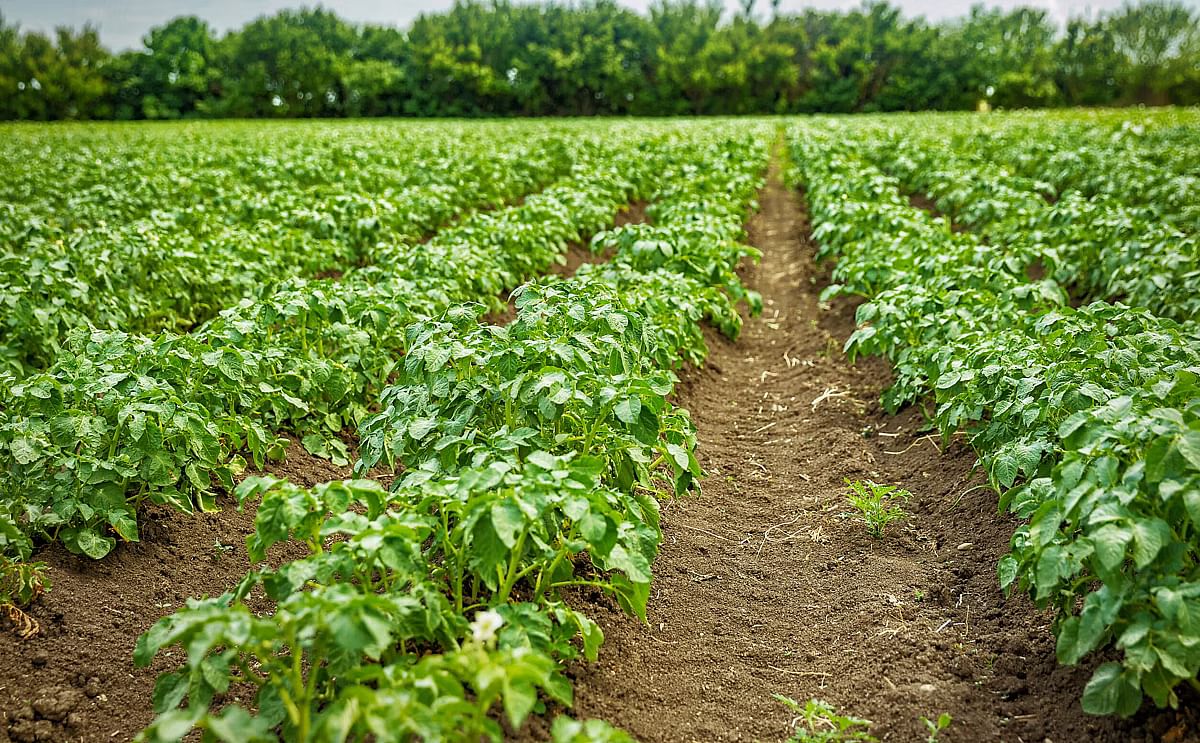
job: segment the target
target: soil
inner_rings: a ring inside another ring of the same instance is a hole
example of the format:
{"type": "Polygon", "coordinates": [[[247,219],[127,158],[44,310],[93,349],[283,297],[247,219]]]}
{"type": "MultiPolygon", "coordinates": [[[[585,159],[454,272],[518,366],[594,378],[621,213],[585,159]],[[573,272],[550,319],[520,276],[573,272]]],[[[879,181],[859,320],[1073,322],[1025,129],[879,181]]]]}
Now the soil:
{"type": "MultiPolygon", "coordinates": [[[[997,511],[995,495],[975,468],[975,455],[957,439],[943,449],[916,409],[889,417],[877,403],[891,376],[886,363],[874,358],[850,364],[839,349],[854,326],[851,302],[819,303],[828,272],[817,267],[801,199],[782,188],[775,167],[749,228],[749,241],[765,253],[761,265],[744,268],[744,279],[763,294],[766,309],[761,319],[750,319],[736,344],[711,333],[709,364],[685,375],[677,398],[698,424],[702,464],[709,474],[702,493],[669,502],[664,509],[664,543],[656,566],[647,625],[628,617],[605,598],[579,597],[607,634],[598,664],[572,667],[576,687],[575,717],[607,719],[644,741],[760,741],[785,739],[795,716],[771,695],[827,701],[846,713],[874,721],[870,732],[884,741],[923,741],[928,734],[920,718],[949,713],[954,720],[939,741],[1195,741],[1200,727],[1194,695],[1184,698],[1191,711],[1152,714],[1131,722],[1087,716],[1078,701],[1093,666],[1062,668],[1056,661],[1049,617],[1020,594],[1007,598],[999,591],[994,569],[1017,523],[997,511]],[[911,517],[875,540],[847,513],[845,478],[896,484],[914,494],[904,507],[911,517]]],[[[535,721],[521,737],[545,739],[545,721],[535,721]]]]}

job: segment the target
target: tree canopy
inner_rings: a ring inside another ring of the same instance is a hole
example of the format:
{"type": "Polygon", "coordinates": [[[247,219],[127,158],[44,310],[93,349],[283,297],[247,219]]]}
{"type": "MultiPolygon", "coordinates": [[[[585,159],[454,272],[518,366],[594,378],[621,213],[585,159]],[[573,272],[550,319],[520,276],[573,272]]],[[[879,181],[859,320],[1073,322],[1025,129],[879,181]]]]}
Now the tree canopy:
{"type": "Polygon", "coordinates": [[[95,28],[59,28],[52,37],[0,21],[0,118],[37,120],[106,118],[406,116],[659,115],[843,112],[975,108],[982,100],[994,107],[1200,103],[1200,15],[1177,0],[1151,0],[1089,19],[1075,17],[1060,29],[1043,10],[973,8],[967,16],[937,23],[907,17],[886,2],[869,2],[852,11],[779,12],[777,0],[762,8],[743,0],[740,11],[727,16],[718,0],[656,0],[644,16],[608,0],[588,0],[575,4],[528,4],[497,0],[460,0],[447,12],[420,15],[408,29],[349,23],[326,9],[284,10],[221,36],[203,19],[185,15],[147,32],[142,49],[113,54],[102,46],[95,28]]]}

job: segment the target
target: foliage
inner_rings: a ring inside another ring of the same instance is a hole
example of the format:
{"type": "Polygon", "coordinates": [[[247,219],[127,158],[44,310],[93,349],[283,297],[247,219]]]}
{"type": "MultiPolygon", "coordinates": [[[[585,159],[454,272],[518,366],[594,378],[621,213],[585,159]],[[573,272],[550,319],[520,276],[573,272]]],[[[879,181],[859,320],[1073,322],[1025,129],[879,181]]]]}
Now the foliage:
{"type": "Polygon", "coordinates": [[[947,713],[942,713],[934,720],[925,717],[921,717],[921,721],[929,732],[927,743],[938,743],[938,739],[941,733],[949,728],[953,718],[947,713]]]}
{"type": "Polygon", "coordinates": [[[27,639],[40,632],[40,623],[21,609],[40,597],[50,586],[47,564],[40,562],[19,562],[0,553],[0,615],[6,617],[20,638],[27,639]]]}
{"type": "Polygon", "coordinates": [[[814,10],[786,14],[773,2],[769,18],[757,13],[751,0],[732,18],[724,18],[720,3],[678,0],[656,3],[642,16],[609,0],[543,5],[465,0],[443,12],[420,14],[408,29],[350,24],[325,9],[279,11],[220,36],[202,19],[181,16],[149,31],[143,48],[112,55],[101,47],[94,28],[60,29],[55,40],[0,23],[0,119],[359,116],[646,115],[840,112],[974,108],[981,99],[1002,107],[1131,104],[1194,104],[1200,100],[1200,41],[1195,10],[1176,0],[1148,0],[1095,16],[1071,18],[1061,32],[1045,10],[973,8],[967,16],[938,22],[903,18],[897,6],[875,1],[844,11],[814,10]]]}
{"type": "Polygon", "coordinates": [[[360,133],[377,141],[370,149],[337,145],[338,132],[272,132],[210,127],[186,145],[177,141],[184,128],[147,132],[124,142],[101,131],[53,136],[15,131],[5,161],[7,195],[22,205],[0,215],[0,281],[5,309],[0,354],[4,364],[20,375],[49,365],[70,329],[86,326],[140,332],[192,330],[245,298],[268,297],[288,279],[322,276],[381,260],[378,246],[411,252],[422,238],[473,208],[504,203],[571,174],[613,167],[605,149],[579,138],[573,156],[559,133],[520,126],[474,129],[420,127],[415,130],[372,128],[360,133]],[[32,154],[45,145],[56,148],[70,180],[58,183],[51,169],[30,167],[32,154]],[[369,160],[346,173],[346,164],[361,156],[369,160]],[[403,155],[390,150],[405,141],[403,155]],[[259,163],[265,173],[241,163],[259,163]]]}
{"type": "Polygon", "coordinates": [[[1146,278],[1163,290],[1200,273],[1196,252],[1188,249],[1159,275],[1158,242],[1141,238],[1153,222],[1134,222],[1112,232],[1093,234],[1097,250],[1078,250],[1054,228],[1060,218],[1038,221],[1070,202],[1071,213],[1092,215],[1071,230],[1092,231],[1113,210],[1107,194],[1064,193],[1056,204],[1046,203],[1041,185],[977,163],[969,175],[955,150],[943,152],[919,130],[880,137],[875,122],[823,131],[806,126],[793,137],[795,177],[806,189],[823,255],[839,257],[827,295],[854,294],[868,297],[857,311],[858,327],[846,343],[850,353],[882,353],[894,362],[896,381],[883,400],[889,409],[930,398],[933,420],[946,438],[964,429],[1005,508],[1026,519],[998,567],[1001,585],[1028,591],[1039,605],[1054,608],[1059,659],[1072,664],[1111,644],[1122,657],[1099,666],[1082,695],[1089,713],[1131,715],[1148,695],[1158,706],[1177,706],[1176,686],[1195,682],[1200,668],[1200,639],[1193,617],[1198,609],[1200,456],[1192,456],[1199,407],[1200,339],[1195,325],[1168,316],[1193,317],[1187,292],[1111,292],[1150,308],[1100,301],[1073,306],[1066,290],[1096,291],[1107,282],[1064,278],[1107,275],[1146,278]],[[929,185],[941,204],[970,224],[1038,223],[1046,228],[990,231],[991,244],[911,205],[900,189],[904,178],[929,185]],[[924,146],[945,165],[918,176],[924,146]],[[873,159],[902,176],[881,173],[873,159]]]}
{"type": "Polygon", "coordinates": [[[1200,312],[1199,242],[1194,234],[1200,214],[1189,195],[1197,180],[1189,165],[1199,153],[1183,134],[1190,125],[1172,126],[1172,119],[1146,119],[1140,135],[1126,122],[1097,117],[1058,117],[1065,125],[1051,137],[1033,132],[1034,121],[1046,121],[1045,115],[1018,119],[999,125],[983,125],[956,117],[929,122],[930,126],[903,145],[897,131],[881,128],[869,156],[883,168],[898,177],[905,189],[929,195],[943,212],[1005,247],[1007,260],[1048,274],[1079,299],[1116,299],[1177,319],[1187,319],[1200,312]]]}
{"type": "MultiPolygon", "coordinates": [[[[175,740],[196,729],[204,740],[325,740],[502,739],[500,716],[514,730],[547,701],[570,705],[571,687],[561,669],[578,656],[594,662],[604,636],[596,624],[566,604],[573,586],[610,593],[626,612],[645,620],[654,557],[661,539],[658,498],[687,492],[701,477],[691,419],[669,401],[681,358],[704,359],[694,343],[707,312],[680,312],[698,288],[719,317],[737,316],[738,301],[751,299],[732,271],[751,251],[737,243],[744,214],[760,182],[766,155],[764,129],[752,128],[735,141],[705,133],[662,148],[658,183],[650,190],[656,229],[653,260],[643,260],[644,244],[614,237],[616,271],[527,283],[511,293],[517,315],[504,327],[480,322],[485,303],[456,301],[439,313],[412,314],[401,326],[403,352],[380,378],[377,411],[361,419],[359,472],[395,471],[390,490],[371,480],[351,480],[303,488],[272,478],[250,477],[235,488],[241,505],[259,501],[247,552],[256,566],[230,594],[191,602],[140,637],[134,660],[144,667],[176,645],[187,654],[180,668],[160,675],[155,694],[156,719],[143,734],[145,740],[175,740]],[[271,559],[274,546],[286,541],[304,545],[307,555],[279,563],[271,559]],[[236,683],[254,691],[248,706],[220,704],[221,696],[236,683]],[[666,294],[658,304],[643,302],[637,274],[666,294]],[[252,611],[247,600],[262,593],[272,602],[267,610],[252,611]]],[[[538,241],[539,231],[561,224],[559,212],[532,208],[533,196],[517,209],[524,238],[468,232],[482,254],[512,261],[514,276],[556,257],[563,240],[538,241]]],[[[417,262],[431,282],[466,287],[449,294],[482,298],[493,289],[465,251],[461,263],[417,262]]],[[[629,741],[606,724],[559,718],[551,731],[555,741],[629,741]]],[[[608,208],[578,210],[583,224],[614,214],[610,200],[629,198],[632,185],[599,185],[596,198],[608,208]]],[[[741,325],[726,322],[725,331],[734,337],[741,325]]]]}
{"type": "Polygon", "coordinates": [[[839,714],[833,706],[821,700],[811,698],[803,706],[793,699],[776,694],[772,696],[796,715],[792,725],[792,733],[787,743],[846,743],[857,741],[864,743],[873,743],[878,740],[868,733],[871,721],[847,715],[839,714]]]}
{"type": "MultiPolygon", "coordinates": [[[[152,503],[189,512],[213,508],[216,488],[229,489],[247,464],[259,469],[283,453],[283,433],[293,434],[309,452],[345,464],[349,453],[341,435],[366,420],[369,407],[403,363],[400,354],[418,338],[415,327],[455,306],[460,330],[471,301],[497,310],[497,295],[559,261],[568,244],[609,224],[622,205],[650,190],[650,174],[665,176],[659,189],[663,219],[677,218],[676,232],[662,231],[668,247],[707,233],[686,256],[676,247],[671,254],[707,272],[650,306],[661,311],[649,352],[669,370],[680,356],[702,358],[699,321],[719,316],[727,333],[734,335],[741,324],[733,303],[749,296],[731,272],[737,260],[751,252],[734,241],[740,227],[713,227],[740,218],[757,182],[749,174],[762,167],[763,154],[747,157],[755,139],[714,142],[711,128],[650,133],[651,142],[661,140],[654,156],[647,156],[637,138],[618,150],[582,139],[576,142],[577,161],[559,182],[511,207],[469,214],[428,241],[371,246],[377,266],[355,267],[340,279],[284,280],[274,292],[235,304],[190,334],[166,332],[151,336],[90,328],[89,312],[62,338],[44,336],[44,325],[21,323],[22,315],[9,316],[15,327],[43,343],[55,363],[20,379],[0,377],[5,408],[0,421],[0,492],[5,494],[0,516],[5,552],[28,553],[31,539],[57,539],[72,551],[100,559],[122,541],[138,540],[138,509],[152,503]],[[692,180],[697,163],[707,163],[712,176],[681,192],[673,184],[692,180]],[[714,209],[712,220],[692,226],[697,197],[714,209]],[[679,314],[682,304],[693,301],[690,290],[705,300],[704,311],[679,314]],[[742,200],[742,208],[720,208],[721,199],[742,200]]],[[[513,190],[532,188],[531,163],[511,163],[505,156],[490,166],[505,169],[513,190]]],[[[661,261],[636,274],[662,288],[683,281],[661,261]]],[[[660,394],[669,377],[635,380],[641,396],[660,394]]],[[[663,403],[646,398],[644,418],[663,403]]],[[[552,138],[544,144],[560,156],[561,142],[552,138]]],[[[683,433],[690,424],[680,419],[669,426],[683,433]]],[[[97,285],[111,279],[98,272],[97,285]]],[[[668,463],[679,459],[664,449],[668,463]]],[[[15,291],[8,301],[24,302],[15,291]]]]}
{"type": "Polygon", "coordinates": [[[41,596],[51,585],[46,564],[41,562],[16,562],[0,556],[0,604],[8,604],[27,605],[41,596]]]}
{"type": "Polygon", "coordinates": [[[865,525],[869,534],[876,539],[882,538],[887,526],[893,522],[905,520],[907,516],[900,503],[911,499],[911,493],[896,486],[880,484],[870,481],[855,481],[845,480],[850,489],[847,497],[850,503],[858,512],[857,519],[865,525]]]}

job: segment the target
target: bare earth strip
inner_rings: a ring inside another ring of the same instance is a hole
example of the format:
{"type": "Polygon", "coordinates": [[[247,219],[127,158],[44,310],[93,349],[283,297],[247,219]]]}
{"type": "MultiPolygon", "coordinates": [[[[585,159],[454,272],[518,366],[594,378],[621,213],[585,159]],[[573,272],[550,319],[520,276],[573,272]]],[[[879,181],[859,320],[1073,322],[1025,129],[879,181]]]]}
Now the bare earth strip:
{"type": "Polygon", "coordinates": [[[746,268],[745,278],[766,298],[764,318],[749,321],[736,344],[711,335],[712,354],[707,368],[687,374],[678,399],[699,427],[703,463],[709,474],[703,493],[666,504],[664,545],[656,566],[648,627],[623,615],[600,596],[591,609],[607,634],[599,664],[576,667],[577,717],[600,717],[623,727],[643,741],[766,741],[786,738],[792,715],[771,697],[775,692],[803,701],[814,696],[875,723],[871,733],[886,741],[925,740],[921,718],[948,712],[955,719],[941,741],[1106,741],[1157,740],[1180,720],[1171,712],[1132,724],[1086,716],[1077,701],[1093,667],[1063,668],[1056,661],[1049,619],[1020,594],[1006,600],[996,585],[995,566],[1016,524],[996,511],[996,497],[972,468],[976,457],[958,441],[942,453],[939,441],[924,434],[919,410],[888,417],[876,402],[890,379],[886,363],[874,358],[850,364],[839,349],[853,327],[853,307],[846,303],[822,308],[817,299],[826,275],[816,267],[801,198],[783,189],[776,164],[749,228],[750,241],[765,252],[761,266],[746,268]],[[846,512],[844,478],[896,483],[913,492],[909,520],[875,541],[846,512]]]}

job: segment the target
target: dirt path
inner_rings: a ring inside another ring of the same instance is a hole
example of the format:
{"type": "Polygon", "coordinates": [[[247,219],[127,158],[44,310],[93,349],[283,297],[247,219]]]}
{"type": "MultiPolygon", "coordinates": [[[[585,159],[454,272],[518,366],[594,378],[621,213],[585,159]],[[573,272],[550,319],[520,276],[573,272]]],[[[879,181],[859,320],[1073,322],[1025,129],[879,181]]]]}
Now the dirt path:
{"type": "Polygon", "coordinates": [[[698,425],[707,478],[703,494],[669,503],[647,627],[603,604],[592,609],[608,635],[598,665],[577,667],[576,716],[605,718],[645,741],[766,741],[786,738],[792,715],[771,697],[775,692],[803,701],[815,696],[876,723],[871,732],[883,740],[925,740],[921,718],[949,712],[955,720],[941,741],[1051,742],[1149,739],[1144,729],[1087,717],[1077,701],[1091,668],[1059,668],[1047,619],[1020,596],[1006,601],[997,588],[994,567],[1015,525],[996,513],[995,498],[972,469],[974,455],[958,444],[942,455],[914,410],[893,418],[880,412],[877,401],[888,380],[888,367],[877,359],[849,365],[839,348],[853,326],[853,306],[817,303],[825,275],[816,269],[801,199],[782,188],[776,163],[748,233],[765,258],[744,275],[765,296],[765,317],[749,321],[736,345],[712,336],[708,368],[687,375],[679,397],[698,425]],[[844,477],[900,484],[914,494],[910,521],[876,541],[845,516],[844,477]]]}

